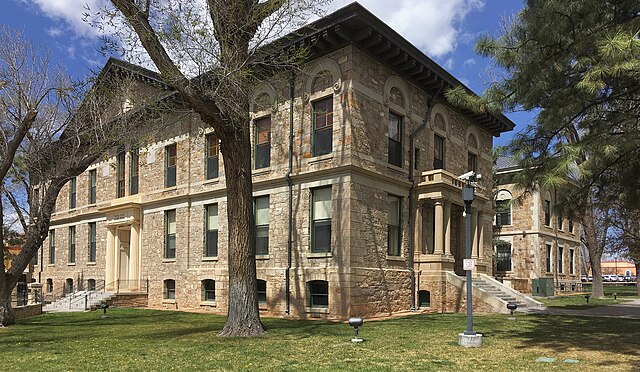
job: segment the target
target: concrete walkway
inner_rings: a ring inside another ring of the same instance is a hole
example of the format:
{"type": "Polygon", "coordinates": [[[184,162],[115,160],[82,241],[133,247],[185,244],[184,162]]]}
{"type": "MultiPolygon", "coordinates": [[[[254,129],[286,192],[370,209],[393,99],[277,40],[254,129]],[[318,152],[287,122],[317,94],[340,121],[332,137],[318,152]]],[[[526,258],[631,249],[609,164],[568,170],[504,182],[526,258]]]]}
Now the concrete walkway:
{"type": "Polygon", "coordinates": [[[602,306],[586,309],[578,310],[574,309],[552,308],[546,308],[537,312],[542,314],[561,315],[591,316],[598,317],[610,317],[634,319],[640,319],[640,299],[636,299],[631,301],[619,304],[606,306],[602,306]]]}

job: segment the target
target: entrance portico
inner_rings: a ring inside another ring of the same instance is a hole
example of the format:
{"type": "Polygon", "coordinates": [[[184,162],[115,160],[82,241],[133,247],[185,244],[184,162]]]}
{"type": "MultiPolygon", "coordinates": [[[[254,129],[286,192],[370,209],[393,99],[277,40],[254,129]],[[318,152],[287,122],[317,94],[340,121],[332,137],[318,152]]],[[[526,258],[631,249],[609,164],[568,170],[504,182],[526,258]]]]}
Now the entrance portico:
{"type": "MultiPolygon", "coordinates": [[[[465,225],[461,192],[464,182],[460,180],[454,175],[444,170],[433,170],[422,174],[421,183],[417,185],[418,195],[418,204],[416,212],[415,257],[416,270],[421,270],[425,272],[433,272],[452,271],[461,276],[465,275],[462,265],[465,254],[465,225]]],[[[492,208],[491,201],[485,190],[477,189],[472,211],[472,258],[476,259],[476,272],[490,273],[490,260],[485,260],[485,238],[487,233],[486,229],[492,215],[492,208]]]]}
{"type": "Polygon", "coordinates": [[[131,201],[101,209],[106,215],[107,236],[105,268],[105,290],[117,292],[125,291],[130,292],[139,291],[141,287],[140,266],[140,243],[141,209],[139,203],[131,201]]]}

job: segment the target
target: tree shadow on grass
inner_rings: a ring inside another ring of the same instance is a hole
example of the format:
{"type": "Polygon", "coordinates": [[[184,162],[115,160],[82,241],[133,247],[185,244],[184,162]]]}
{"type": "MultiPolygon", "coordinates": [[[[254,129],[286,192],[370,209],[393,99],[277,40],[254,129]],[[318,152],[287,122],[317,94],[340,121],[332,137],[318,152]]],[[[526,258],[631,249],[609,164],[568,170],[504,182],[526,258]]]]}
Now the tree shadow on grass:
{"type": "MultiPolygon", "coordinates": [[[[513,337],[525,340],[518,348],[526,348],[534,346],[546,348],[559,353],[577,350],[597,352],[605,352],[627,356],[638,356],[638,361],[634,362],[634,367],[640,367],[640,340],[635,335],[640,334],[640,320],[570,316],[532,315],[528,315],[526,320],[534,326],[524,328],[520,327],[514,330],[497,329],[492,332],[494,337],[508,338],[513,337]]],[[[612,360],[602,364],[609,366],[613,364],[627,363],[626,361],[612,360]]]]}

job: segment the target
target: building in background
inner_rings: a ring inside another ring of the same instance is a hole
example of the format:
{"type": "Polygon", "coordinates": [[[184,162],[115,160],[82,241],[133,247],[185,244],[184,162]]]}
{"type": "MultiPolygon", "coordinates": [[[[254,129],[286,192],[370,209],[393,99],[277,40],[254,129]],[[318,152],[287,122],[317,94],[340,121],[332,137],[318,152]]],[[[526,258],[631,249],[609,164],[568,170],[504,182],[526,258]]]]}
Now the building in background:
{"type": "Polygon", "coordinates": [[[574,212],[569,209],[559,210],[556,205],[560,190],[540,188],[526,194],[519,190],[513,180],[514,175],[522,170],[513,159],[508,157],[501,157],[496,160],[495,172],[496,186],[494,198],[496,213],[494,223],[494,247],[495,277],[515,289],[526,293],[537,292],[540,281],[553,281],[556,291],[574,291],[579,289],[581,269],[580,226],[574,212]]]}

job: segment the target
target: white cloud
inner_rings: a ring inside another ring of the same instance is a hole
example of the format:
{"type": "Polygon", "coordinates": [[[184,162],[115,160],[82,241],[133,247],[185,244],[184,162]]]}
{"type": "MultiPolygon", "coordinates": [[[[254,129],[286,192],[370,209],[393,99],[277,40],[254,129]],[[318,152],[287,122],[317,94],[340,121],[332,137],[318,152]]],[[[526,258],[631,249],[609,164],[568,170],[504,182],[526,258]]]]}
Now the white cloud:
{"type": "Polygon", "coordinates": [[[87,7],[94,12],[102,8],[103,0],[33,0],[32,3],[38,7],[42,14],[52,19],[62,21],[71,28],[76,35],[83,37],[94,37],[99,35],[99,31],[83,21],[83,14],[87,12],[87,7]]]}
{"type": "Polygon", "coordinates": [[[472,66],[476,64],[476,60],[473,58],[469,58],[463,62],[462,67],[465,68],[472,66]]]}
{"type": "Polygon", "coordinates": [[[448,70],[452,70],[454,66],[454,60],[453,58],[449,58],[444,62],[443,67],[448,70]]]}
{"type": "MultiPolygon", "coordinates": [[[[460,40],[461,31],[461,25],[468,13],[472,11],[481,9],[484,5],[484,0],[396,0],[392,1],[386,0],[360,0],[361,4],[406,38],[412,43],[432,57],[440,57],[453,51],[460,40]]],[[[352,2],[352,0],[336,0],[331,6],[331,11],[352,2]]]]}
{"type": "MultiPolygon", "coordinates": [[[[360,0],[361,4],[368,9],[419,48],[432,57],[441,57],[454,50],[458,42],[463,41],[465,34],[461,29],[461,25],[467,15],[472,11],[481,9],[484,5],[485,0],[393,0],[360,0]]],[[[43,14],[53,19],[61,20],[72,29],[75,34],[82,37],[97,37],[100,32],[83,21],[83,15],[86,11],[87,5],[93,13],[103,7],[105,0],[33,0],[33,4],[37,6],[43,14]]],[[[354,0],[335,0],[329,7],[329,11],[335,10],[352,2],[354,0]]],[[[58,33],[58,29],[49,29],[49,33],[58,33]]]]}
{"type": "Polygon", "coordinates": [[[64,32],[63,28],[53,27],[46,30],[47,34],[52,37],[57,37],[61,36],[64,32]]]}

